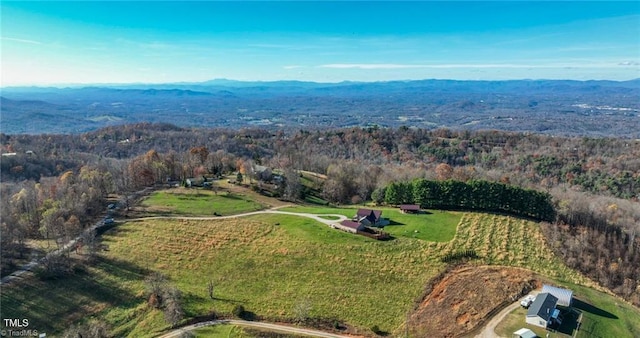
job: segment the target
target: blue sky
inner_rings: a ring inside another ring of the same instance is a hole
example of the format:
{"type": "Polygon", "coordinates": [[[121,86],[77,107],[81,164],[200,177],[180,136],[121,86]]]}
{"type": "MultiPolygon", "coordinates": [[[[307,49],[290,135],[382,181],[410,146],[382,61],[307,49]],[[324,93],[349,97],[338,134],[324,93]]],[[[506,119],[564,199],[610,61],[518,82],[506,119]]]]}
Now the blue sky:
{"type": "Polygon", "coordinates": [[[23,2],[1,1],[1,39],[2,85],[41,85],[83,83],[147,83],[203,81],[218,78],[245,80],[299,80],[324,82],[405,80],[438,78],[443,79],[499,80],[504,79],[599,79],[626,80],[640,77],[640,2],[523,2],[335,2],[125,2],[23,2]]]}

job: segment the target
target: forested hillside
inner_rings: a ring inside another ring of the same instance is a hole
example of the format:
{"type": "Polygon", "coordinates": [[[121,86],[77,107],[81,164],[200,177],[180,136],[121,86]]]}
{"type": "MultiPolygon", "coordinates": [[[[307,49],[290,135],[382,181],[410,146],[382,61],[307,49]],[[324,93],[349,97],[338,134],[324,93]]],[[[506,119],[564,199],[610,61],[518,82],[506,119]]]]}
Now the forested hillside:
{"type": "MultiPolygon", "coordinates": [[[[544,227],[548,243],[570,266],[577,268],[623,297],[640,305],[640,294],[637,277],[640,273],[640,240],[638,236],[640,220],[640,141],[609,138],[572,138],[494,131],[455,131],[444,129],[432,130],[404,127],[394,129],[378,127],[286,132],[255,129],[230,130],[222,129],[187,129],[165,124],[139,124],[110,127],[78,135],[0,135],[3,156],[1,164],[2,194],[2,228],[3,271],[11,271],[12,259],[24,253],[26,240],[32,238],[51,238],[61,243],[84,227],[91,215],[100,213],[107,193],[122,193],[169,181],[180,182],[189,177],[214,176],[239,172],[253,183],[266,179],[256,169],[258,165],[283,172],[286,179],[288,197],[303,198],[314,188],[327,201],[334,204],[348,204],[371,200],[382,202],[380,191],[387,186],[417,179],[443,187],[448,185],[462,188],[461,181],[473,186],[479,180],[500,183],[494,187],[519,187],[543,196],[550,193],[553,212],[531,213],[524,216],[550,220],[544,227]],[[294,177],[299,169],[326,175],[326,179],[314,181],[313,186],[303,185],[294,177]]],[[[456,207],[442,204],[434,207],[456,207]]]]}

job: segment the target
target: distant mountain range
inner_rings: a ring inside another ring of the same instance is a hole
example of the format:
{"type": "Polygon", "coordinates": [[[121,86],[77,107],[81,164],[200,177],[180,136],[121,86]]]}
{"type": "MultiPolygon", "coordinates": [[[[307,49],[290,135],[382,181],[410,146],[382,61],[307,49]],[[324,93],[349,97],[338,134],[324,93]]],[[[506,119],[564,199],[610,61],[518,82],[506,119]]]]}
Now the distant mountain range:
{"type": "Polygon", "coordinates": [[[6,87],[1,90],[1,133],[70,133],[87,131],[109,125],[139,122],[165,122],[187,127],[258,127],[270,129],[310,129],[357,126],[397,127],[401,125],[426,128],[493,129],[587,136],[614,136],[640,138],[640,79],[619,82],[615,81],[528,80],[496,81],[421,80],[417,81],[317,83],[296,81],[249,82],[219,79],[196,83],[108,85],[58,88],[48,87],[6,87]]]}

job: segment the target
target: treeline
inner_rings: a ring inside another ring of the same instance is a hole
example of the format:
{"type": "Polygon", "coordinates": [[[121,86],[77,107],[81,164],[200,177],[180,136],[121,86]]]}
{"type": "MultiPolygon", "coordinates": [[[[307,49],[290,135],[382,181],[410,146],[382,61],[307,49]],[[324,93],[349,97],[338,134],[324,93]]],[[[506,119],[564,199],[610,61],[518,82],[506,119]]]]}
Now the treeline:
{"type": "Polygon", "coordinates": [[[640,141],[609,138],[574,138],[495,131],[457,131],[442,129],[432,130],[404,127],[396,128],[348,128],[319,131],[276,132],[257,129],[188,129],[165,124],[151,124],[145,123],[110,127],[83,134],[69,135],[0,135],[1,152],[15,152],[19,155],[13,159],[3,158],[1,172],[3,181],[36,178],[39,169],[57,174],[69,169],[78,169],[82,164],[79,158],[85,157],[127,159],[141,155],[154,148],[158,153],[185,152],[195,146],[206,146],[211,153],[220,150],[241,158],[265,162],[277,157],[284,159],[294,168],[327,174],[331,166],[343,161],[357,162],[365,165],[421,167],[432,171],[438,164],[446,164],[455,169],[448,178],[467,180],[465,173],[472,172],[479,178],[533,188],[550,188],[562,183],[597,194],[631,199],[640,197],[640,141]],[[35,157],[20,156],[27,151],[34,151],[35,157]]]}
{"type": "Polygon", "coordinates": [[[3,270],[24,252],[26,240],[49,238],[61,243],[72,236],[96,215],[105,210],[106,192],[124,194],[151,185],[206,175],[215,176],[240,172],[246,181],[260,182],[256,167],[260,165],[283,170],[286,177],[284,189],[295,199],[302,185],[291,179],[295,170],[306,170],[326,175],[326,179],[312,181],[312,190],[320,192],[326,201],[336,204],[357,204],[369,200],[388,204],[417,203],[426,208],[466,209],[499,212],[551,221],[557,212],[557,229],[545,231],[546,238],[554,244],[554,250],[572,266],[626,297],[638,297],[638,278],[629,277],[639,273],[640,264],[637,247],[640,222],[640,141],[620,139],[569,138],[495,131],[460,131],[405,128],[356,128],[286,133],[260,130],[186,129],[164,124],[139,124],[111,127],[79,135],[0,135],[0,152],[17,154],[2,157],[0,168],[2,186],[0,200],[3,270]]]}
{"type": "MultiPolygon", "coordinates": [[[[0,211],[2,215],[0,253],[2,257],[2,275],[13,269],[17,260],[25,258],[25,253],[29,251],[25,244],[31,239],[45,239],[52,240],[55,244],[56,248],[60,248],[72,239],[76,238],[98,214],[102,213],[106,208],[106,199],[108,194],[114,192],[116,188],[112,175],[109,171],[95,167],[85,166],[76,172],[68,171],[55,178],[42,179],[39,183],[28,181],[13,185],[2,185],[0,211]]],[[[68,265],[68,256],[62,256],[60,259],[45,267],[52,275],[63,273],[72,267],[68,265]]]]}
{"type": "Polygon", "coordinates": [[[481,180],[471,180],[466,182],[451,180],[441,181],[422,179],[417,179],[411,182],[394,182],[383,188],[379,189],[373,193],[374,201],[380,202],[382,198],[385,203],[390,205],[409,204],[419,204],[422,208],[437,209],[452,209],[473,210],[504,213],[546,221],[554,221],[555,213],[550,194],[529,189],[525,189],[500,183],[481,180]]]}

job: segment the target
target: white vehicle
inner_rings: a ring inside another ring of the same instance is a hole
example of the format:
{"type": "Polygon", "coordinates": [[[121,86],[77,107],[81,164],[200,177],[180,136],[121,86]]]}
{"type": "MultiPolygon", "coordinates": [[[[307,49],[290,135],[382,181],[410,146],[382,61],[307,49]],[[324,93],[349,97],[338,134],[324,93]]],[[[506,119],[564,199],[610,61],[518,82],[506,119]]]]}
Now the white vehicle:
{"type": "Polygon", "coordinates": [[[526,297],[522,299],[520,303],[522,307],[527,308],[534,302],[536,297],[533,295],[527,295],[526,297]]]}

